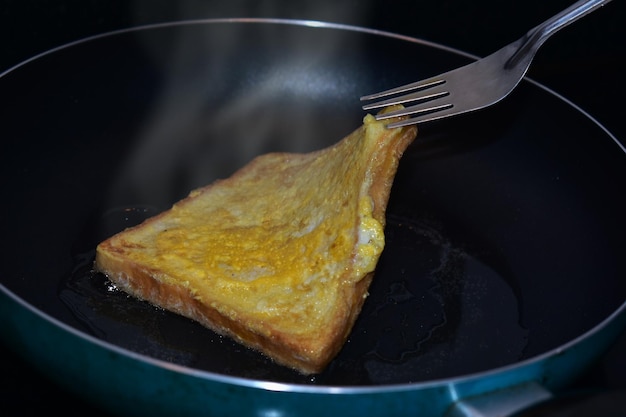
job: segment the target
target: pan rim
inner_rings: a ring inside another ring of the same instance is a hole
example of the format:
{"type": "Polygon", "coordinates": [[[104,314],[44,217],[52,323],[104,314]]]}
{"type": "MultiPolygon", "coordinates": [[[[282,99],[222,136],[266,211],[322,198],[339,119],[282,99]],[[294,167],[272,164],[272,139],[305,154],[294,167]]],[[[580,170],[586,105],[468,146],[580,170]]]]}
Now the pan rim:
{"type": "Polygon", "coordinates": [[[142,363],[203,380],[266,391],[307,394],[364,395],[375,393],[379,394],[457,386],[473,380],[487,379],[494,376],[542,362],[548,358],[559,355],[588,339],[601,332],[622,315],[626,316],[626,300],[607,317],[595,326],[577,337],[557,347],[535,356],[521,361],[479,372],[445,378],[409,383],[385,384],[367,386],[309,385],[262,380],[256,380],[242,377],[226,375],[204,370],[197,369],[151,357],[116,345],[85,333],[38,309],[0,283],[0,291],[27,310],[53,325],[76,337],[99,347],[142,363]]]}
{"type": "MultiPolygon", "coordinates": [[[[0,72],[0,79],[21,67],[31,62],[58,51],[77,45],[99,39],[122,34],[147,30],[180,26],[186,26],[212,24],[231,24],[235,23],[246,24],[270,24],[340,30],[348,31],[396,39],[429,47],[452,53],[467,58],[475,60],[480,59],[480,56],[435,42],[389,31],[353,25],[317,20],[302,19],[243,17],[232,17],[228,18],[217,18],[191,19],[139,25],[127,28],[109,31],[81,38],[52,48],[36,54],[0,72]]],[[[523,80],[537,87],[554,96],[579,112],[603,130],[618,146],[626,156],[626,146],[619,141],[615,135],[590,114],[579,106],[564,96],[525,75],[523,80]]]]}
{"type": "MultiPolygon", "coordinates": [[[[384,384],[368,386],[309,385],[259,380],[221,374],[216,372],[202,370],[150,357],[97,338],[74,328],[34,306],[13,292],[0,282],[0,291],[27,310],[53,325],[83,340],[120,355],[160,368],[203,380],[268,391],[309,394],[329,394],[350,395],[391,393],[452,386],[508,372],[518,368],[531,366],[553,356],[558,355],[607,328],[618,317],[626,314],[626,301],[599,323],[579,336],[557,347],[525,360],[479,372],[451,377],[411,383],[384,384]]],[[[95,40],[122,34],[154,29],[198,25],[225,24],[270,24],[349,31],[392,38],[434,48],[472,59],[479,59],[478,56],[431,41],[387,31],[346,24],[302,19],[264,18],[232,17],[183,20],[141,25],[106,32],[86,37],[60,45],[37,54],[10,67],[0,73],[0,79],[31,62],[58,51],[95,40]]],[[[626,156],[626,148],[612,132],[586,111],[565,97],[531,78],[525,77],[524,80],[562,101],[594,123],[621,149],[622,154],[626,156]]]]}

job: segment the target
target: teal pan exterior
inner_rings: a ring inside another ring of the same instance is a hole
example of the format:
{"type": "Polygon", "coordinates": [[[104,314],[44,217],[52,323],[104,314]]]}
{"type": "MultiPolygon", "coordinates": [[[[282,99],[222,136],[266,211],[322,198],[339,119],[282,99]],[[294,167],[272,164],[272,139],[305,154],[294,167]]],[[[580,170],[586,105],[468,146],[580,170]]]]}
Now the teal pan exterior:
{"type": "MultiPolygon", "coordinates": [[[[60,135],[52,142],[35,128],[31,133],[33,141],[24,139],[23,117],[30,117],[31,103],[43,103],[40,96],[66,98],[70,95],[66,89],[60,95],[55,87],[68,87],[57,83],[42,83],[40,77],[56,74],[63,75],[73,84],[78,78],[68,72],[68,68],[82,68],[62,59],[56,60],[57,55],[49,52],[32,59],[5,73],[2,77],[21,76],[21,72],[14,69],[32,70],[31,66],[44,62],[54,61],[59,72],[51,72],[48,66],[42,66],[35,84],[31,77],[24,77],[21,84],[12,80],[3,84],[6,97],[20,98],[24,106],[11,106],[14,113],[6,112],[4,128],[9,132],[14,132],[13,151],[3,166],[5,182],[5,194],[12,197],[9,202],[23,201],[27,204],[6,205],[11,208],[4,217],[7,265],[18,265],[5,276],[12,279],[6,283],[7,287],[0,284],[0,312],[3,318],[0,322],[0,339],[15,351],[64,388],[116,415],[127,416],[274,416],[380,416],[443,416],[454,417],[467,415],[480,416],[510,415],[515,410],[545,399],[548,391],[556,391],[567,385],[607,349],[626,326],[626,304],[624,300],[625,290],[616,291],[613,284],[624,277],[623,263],[617,257],[618,248],[624,247],[623,230],[614,219],[623,219],[623,209],[626,204],[618,199],[624,187],[623,163],[624,147],[617,148],[613,142],[597,140],[598,126],[586,117],[579,120],[569,114],[573,107],[557,97],[535,96],[542,100],[530,100],[535,103],[544,103],[550,111],[530,112],[508,112],[510,116],[504,117],[504,131],[513,133],[503,140],[492,143],[504,153],[491,152],[491,147],[483,148],[493,158],[491,166],[506,167],[511,179],[517,181],[530,178],[531,182],[524,181],[522,189],[528,191],[528,198],[517,198],[527,206],[528,221],[518,228],[525,241],[529,236],[536,237],[538,219],[534,205],[537,188],[532,185],[550,185],[540,195],[545,198],[553,196],[555,191],[566,197],[562,202],[565,206],[551,207],[551,212],[559,216],[544,216],[551,223],[560,219],[572,209],[576,214],[580,206],[566,204],[571,201],[583,201],[583,208],[590,208],[586,203],[600,197],[598,205],[591,212],[580,210],[585,216],[572,216],[572,224],[576,227],[566,227],[569,223],[558,223],[566,225],[558,230],[575,231],[563,237],[559,232],[552,236],[557,244],[551,246],[561,250],[558,254],[550,253],[551,258],[564,259],[581,254],[586,255],[585,247],[576,244],[583,242],[593,242],[589,247],[594,254],[603,253],[597,242],[607,242],[607,255],[586,263],[571,263],[569,271],[580,267],[581,286],[576,286],[577,299],[565,297],[561,291],[556,294],[562,298],[551,298],[544,302],[550,308],[537,314],[540,318],[551,316],[550,312],[556,311],[564,317],[565,324],[585,317],[587,301],[592,300],[601,305],[612,306],[600,315],[594,318],[584,334],[574,333],[569,342],[512,365],[495,368],[485,372],[466,374],[455,377],[411,384],[385,385],[362,387],[328,386],[308,386],[230,377],[198,370],[155,359],[125,349],[78,331],[51,315],[44,313],[25,300],[16,294],[29,294],[37,301],[45,296],[39,281],[35,281],[31,293],[23,293],[16,289],[22,288],[26,284],[20,262],[8,262],[22,245],[35,252],[39,246],[47,256],[44,263],[35,263],[30,254],[19,253],[19,259],[28,269],[33,268],[32,277],[56,275],[61,277],[72,265],[68,262],[69,246],[83,246],[75,243],[81,221],[89,222],[89,207],[83,207],[85,200],[92,204],[92,198],[84,199],[90,190],[99,188],[94,178],[86,174],[91,173],[100,178],[97,171],[84,169],[84,164],[78,164],[59,178],[51,174],[68,167],[65,158],[51,158],[48,145],[53,142],[53,148],[63,145],[74,151],[88,150],[89,158],[75,158],[81,161],[89,161],[89,169],[95,162],[93,149],[81,141],[86,137],[82,132],[90,133],[94,125],[89,117],[72,117],[72,123],[60,123],[59,115],[66,117],[70,114],[65,107],[59,107],[57,112],[41,111],[42,120],[38,120],[38,125],[46,126],[51,123],[55,126],[67,127],[68,134],[60,135]],[[35,194],[40,202],[39,190],[53,190],[47,196],[62,204],[51,205],[49,216],[56,221],[46,222],[54,228],[46,234],[40,227],[41,222],[33,222],[33,218],[39,219],[41,207],[31,204],[30,197],[35,194]],[[584,181],[567,183],[565,175],[552,176],[553,166],[547,163],[553,155],[574,155],[571,160],[562,161],[570,173],[582,174],[584,181]],[[538,156],[540,162],[545,162],[541,175],[529,176],[526,169],[531,159],[519,164],[520,148],[525,156],[538,156]],[[612,281],[605,287],[598,285],[603,274],[596,269],[609,257],[611,261],[607,267],[613,266],[612,274],[606,274],[612,281]],[[543,131],[547,113],[551,116],[552,124],[547,136],[566,133],[559,141],[551,142],[544,141],[543,131]],[[590,149],[584,139],[590,139],[604,151],[605,158],[587,157],[590,149]],[[581,184],[589,185],[588,193],[578,197],[564,192],[576,190],[581,184]],[[15,174],[29,173],[19,180],[33,180],[35,189],[25,188],[24,183],[15,179],[15,174]],[[45,244],[49,240],[25,241],[24,235],[47,236],[54,244],[45,244]],[[598,230],[604,230],[612,240],[592,240],[598,230]],[[573,318],[564,307],[580,306],[581,314],[573,318]],[[512,130],[508,122],[510,117],[519,123],[514,126],[523,126],[522,131],[512,130]],[[74,190],[78,178],[84,179],[81,193],[74,190]],[[484,405],[488,403],[503,405],[497,413],[491,408],[484,405]],[[589,181],[588,173],[603,173],[594,181],[589,181]],[[554,113],[563,103],[566,110],[555,118],[554,113]],[[51,94],[43,94],[41,89],[45,86],[52,86],[51,94]],[[56,252],[49,249],[60,247],[66,241],[69,245],[56,252]],[[35,146],[39,139],[46,139],[45,146],[35,146]],[[590,219],[585,228],[581,228],[581,219],[590,219]],[[573,132],[581,135],[576,141],[571,140],[573,132]],[[589,163],[586,170],[580,169],[580,163],[589,163]],[[60,229],[66,234],[61,240],[57,234],[60,229]],[[40,150],[39,159],[34,157],[34,149],[40,150]],[[32,227],[28,234],[24,232],[24,226],[32,227]],[[609,305],[606,300],[610,295],[613,299],[609,305]],[[76,132],[77,143],[71,141],[76,132]],[[24,87],[32,85],[38,88],[29,89],[24,87]],[[508,170],[507,163],[516,169],[508,170]],[[605,190],[613,192],[601,193],[598,190],[605,190]],[[66,144],[60,138],[68,138],[66,144]],[[515,146],[506,147],[504,142],[515,146]],[[78,122],[84,124],[82,131],[78,122]],[[610,205],[603,202],[620,203],[610,205]],[[564,241],[570,245],[561,246],[564,241]],[[555,303],[558,299],[566,302],[555,303]],[[590,230],[591,234],[581,233],[590,230]],[[25,222],[16,221],[23,218],[25,222]],[[605,188],[596,185],[601,183],[605,188]],[[7,289],[12,287],[16,292],[7,289]]],[[[495,195],[490,190],[511,189],[508,183],[493,182],[493,188],[483,187],[484,183],[479,176],[471,193],[461,175],[454,175],[459,181],[448,179],[448,187],[443,188],[443,177],[439,175],[440,181],[435,184],[436,190],[422,189],[427,196],[439,195],[443,202],[460,190],[475,201],[485,201],[475,196],[474,192],[479,191],[485,196],[495,195]]],[[[152,103],[151,100],[135,100],[137,91],[134,77],[126,80],[129,86],[129,100],[126,107],[120,104],[121,83],[114,83],[112,88],[105,84],[94,102],[108,109],[118,108],[124,117],[142,122],[142,117],[128,117],[128,111],[138,108],[138,103],[152,103]],[[104,102],[105,96],[111,100],[104,102]]],[[[96,37],[90,40],[104,43],[107,51],[120,51],[121,45],[125,45],[123,57],[129,60],[133,57],[142,56],[133,48],[134,42],[117,42],[135,31],[122,31],[109,36],[96,37]]],[[[499,213],[502,205],[499,199],[491,210],[482,210],[478,204],[475,211],[459,210],[470,219],[480,214],[484,224],[491,227],[494,220],[492,213],[499,213]]],[[[555,294],[542,290],[540,277],[551,273],[533,274],[525,270],[519,275],[528,278],[523,282],[537,294],[546,294],[551,297],[555,294]]],[[[112,153],[119,156],[119,149],[125,149],[125,136],[106,130],[106,137],[112,153]],[[113,138],[121,138],[118,143],[112,144],[113,138]]],[[[429,171],[427,161],[422,161],[416,174],[445,173],[445,166],[440,159],[431,164],[429,171]]],[[[355,107],[358,118],[362,116],[359,107],[353,105],[350,90],[340,94],[331,90],[330,100],[323,102],[335,104],[338,95],[350,102],[350,108],[355,107]]],[[[89,53],[90,59],[79,59],[71,62],[90,62],[95,57],[106,57],[102,61],[111,63],[114,70],[119,68],[118,61],[112,60],[97,49],[92,55],[89,48],[85,48],[89,53]]],[[[105,79],[110,67],[94,65],[88,74],[100,80],[105,79]]],[[[503,223],[517,218],[520,213],[516,205],[510,205],[509,216],[496,219],[503,223]]],[[[533,249],[534,245],[511,245],[511,253],[518,255],[533,249]]],[[[477,149],[471,149],[466,167],[471,168],[476,166],[477,149]]],[[[571,282],[571,275],[557,268],[552,274],[561,277],[568,286],[571,282]]],[[[76,83],[76,94],[91,90],[93,84],[76,83]]],[[[497,239],[499,249],[502,242],[513,242],[507,229],[499,229],[505,232],[504,239],[497,239]]],[[[312,39],[318,42],[318,36],[328,32],[316,33],[316,37],[310,37],[308,30],[301,33],[303,40],[312,39]]],[[[49,291],[55,295],[58,283],[53,280],[46,282],[49,291]]],[[[96,151],[102,151],[100,135],[92,137],[96,151]]],[[[98,152],[103,155],[98,161],[104,165],[109,164],[108,152],[98,152]]],[[[536,97],[529,91],[521,90],[521,100],[536,97]]],[[[76,110],[89,109],[82,102],[77,106],[72,100],[71,109],[76,110]]],[[[72,56],[73,48],[63,46],[64,57],[72,56]]],[[[270,43],[272,52],[276,48],[282,53],[285,45],[270,43]]],[[[298,51],[308,49],[295,42],[287,42],[298,51]]],[[[132,68],[145,69],[144,60],[139,59],[132,68]]],[[[107,124],[111,117],[110,113],[98,111],[92,114],[105,116],[107,124]]],[[[560,323],[550,325],[544,334],[557,330],[560,323]]],[[[150,97],[152,90],[162,87],[156,82],[152,89],[147,88],[146,96],[150,97]]],[[[174,25],[156,26],[157,32],[164,29],[174,29],[174,25]]],[[[423,62],[441,63],[425,54],[423,62]]],[[[337,56],[328,62],[344,62],[343,56],[337,56]]],[[[196,24],[183,24],[186,29],[199,29],[196,24]]],[[[521,257],[517,265],[527,266],[526,258],[521,257]]],[[[464,169],[465,173],[483,172],[482,170],[464,169]]],[[[533,267],[538,270],[546,265],[537,262],[533,267]]],[[[82,41],[69,46],[84,46],[88,42],[82,41]]],[[[325,132],[324,137],[338,137],[333,133],[325,132]]],[[[370,88],[368,76],[361,79],[370,88]]],[[[452,208],[459,206],[456,202],[444,206],[452,208]]],[[[233,77],[237,84],[245,77],[233,77]]],[[[472,222],[472,228],[484,228],[472,222]]],[[[54,102],[55,108],[65,100],[54,102]]],[[[363,87],[358,87],[354,91],[363,92],[363,87]]],[[[458,160],[448,157],[444,162],[458,160]]],[[[245,62],[249,62],[249,55],[245,54],[245,62]]],[[[433,175],[423,175],[423,178],[433,178],[433,175]]],[[[560,291],[565,287],[554,284],[560,291]]],[[[245,38],[245,43],[248,47],[250,39],[245,38]]],[[[235,150],[237,141],[230,144],[235,150]]],[[[206,71],[200,67],[200,73],[204,75],[206,71]]],[[[154,75],[155,71],[149,71],[147,75],[154,75]]],[[[450,65],[456,65],[456,61],[450,61],[450,65]]],[[[502,176],[490,176],[498,180],[502,176]]],[[[241,69],[239,64],[233,69],[241,69]]],[[[251,68],[256,75],[256,67],[251,68]]],[[[92,249],[94,245],[84,245],[92,249]]],[[[349,87],[352,83],[343,83],[349,87]]],[[[498,119],[490,116],[489,120],[498,119]]],[[[219,148],[224,148],[221,141],[219,148]]],[[[82,81],[88,82],[91,78],[82,81]]]]}
{"type": "MultiPolygon", "coordinates": [[[[310,416],[330,415],[355,416],[423,416],[462,415],[467,403],[483,397],[504,402],[504,407],[514,410],[547,398],[536,394],[564,387],[606,350],[626,326],[626,302],[611,315],[585,334],[559,348],[520,363],[482,373],[424,383],[369,387],[304,386],[233,378],[196,370],[149,358],[114,346],[81,333],[32,307],[4,287],[0,285],[0,314],[4,319],[0,330],[5,343],[61,386],[112,413],[122,416],[310,416]],[[511,395],[521,390],[528,393],[522,401],[511,395]]],[[[491,415],[487,407],[479,415],[491,415]]]]}

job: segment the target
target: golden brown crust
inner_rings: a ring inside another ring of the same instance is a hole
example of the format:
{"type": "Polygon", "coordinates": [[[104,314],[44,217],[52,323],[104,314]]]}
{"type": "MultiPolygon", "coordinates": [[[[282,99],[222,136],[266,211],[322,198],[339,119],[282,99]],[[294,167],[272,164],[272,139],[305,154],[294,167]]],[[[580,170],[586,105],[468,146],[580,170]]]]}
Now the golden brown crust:
{"type": "Polygon", "coordinates": [[[313,335],[307,340],[296,340],[277,331],[266,334],[260,334],[248,328],[245,319],[233,320],[208,304],[200,302],[189,292],[178,286],[157,281],[153,278],[157,271],[149,271],[130,263],[126,259],[114,257],[119,251],[105,243],[99,246],[96,269],[103,272],[122,290],[140,299],[196,321],[219,334],[228,336],[242,344],[265,354],[276,362],[305,374],[320,373],[342,347],[359,312],[365,299],[364,295],[373,277],[373,273],[369,274],[352,288],[345,288],[345,307],[341,312],[343,316],[329,319],[329,327],[338,327],[332,323],[349,323],[340,327],[345,328],[345,333],[338,334],[329,341],[320,336],[313,335]],[[305,351],[311,352],[307,357],[298,353],[305,351]],[[322,345],[323,349],[318,348],[317,345],[322,345]]]}
{"type": "MultiPolygon", "coordinates": [[[[348,270],[332,284],[337,288],[332,307],[324,313],[323,323],[315,331],[299,332],[283,325],[284,314],[260,319],[258,314],[248,313],[245,308],[236,309],[198,295],[197,288],[183,285],[178,281],[172,279],[158,266],[133,261],[130,255],[152,245],[152,230],[169,220],[168,211],[156,216],[137,226],[110,238],[98,245],[95,268],[105,274],[121,289],[136,297],[194,320],[217,332],[231,337],[244,345],[260,351],[277,362],[306,374],[321,372],[343,346],[367,296],[367,291],[374,274],[372,270],[355,280],[351,280],[354,270],[348,270]]],[[[367,190],[373,204],[371,216],[384,226],[386,209],[391,187],[402,153],[415,137],[417,130],[413,127],[392,130],[384,129],[378,132],[375,150],[369,150],[368,174],[372,181],[367,190]]],[[[221,180],[197,190],[173,206],[181,210],[197,201],[198,196],[207,195],[219,188],[231,188],[242,182],[264,181],[272,176],[276,177],[276,169],[282,170],[278,181],[284,185],[293,182],[301,164],[309,164],[318,156],[323,155],[322,151],[302,155],[288,154],[271,154],[256,159],[226,180],[221,180]]],[[[245,204],[246,195],[241,195],[241,204],[245,204]]],[[[355,218],[355,231],[359,223],[355,218]]]]}

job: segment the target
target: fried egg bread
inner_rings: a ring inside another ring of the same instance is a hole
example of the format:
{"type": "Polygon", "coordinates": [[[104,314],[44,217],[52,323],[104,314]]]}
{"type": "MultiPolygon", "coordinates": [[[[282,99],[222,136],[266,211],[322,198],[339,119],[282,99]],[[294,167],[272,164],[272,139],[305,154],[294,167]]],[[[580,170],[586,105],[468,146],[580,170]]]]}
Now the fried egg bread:
{"type": "Polygon", "coordinates": [[[384,246],[385,211],[400,158],[417,133],[415,126],[386,129],[388,121],[377,121],[367,114],[362,126],[331,147],[309,153],[272,153],[259,156],[231,176],[196,190],[164,212],[101,242],[96,251],[95,269],[105,274],[117,287],[133,296],[191,319],[250,348],[258,350],[276,362],[308,375],[322,371],[343,346],[362,307],[377,263],[384,246]]]}

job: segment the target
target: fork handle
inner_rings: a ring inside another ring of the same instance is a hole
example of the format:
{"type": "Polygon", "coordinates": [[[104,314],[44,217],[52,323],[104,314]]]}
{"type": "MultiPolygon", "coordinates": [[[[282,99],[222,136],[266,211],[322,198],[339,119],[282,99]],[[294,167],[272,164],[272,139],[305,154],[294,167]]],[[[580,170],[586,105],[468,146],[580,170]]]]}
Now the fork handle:
{"type": "Polygon", "coordinates": [[[541,45],[553,34],[591,12],[610,2],[612,0],[580,0],[567,8],[530,30],[526,34],[520,41],[520,45],[508,61],[505,67],[513,66],[521,59],[525,57],[532,57],[541,45]]]}

